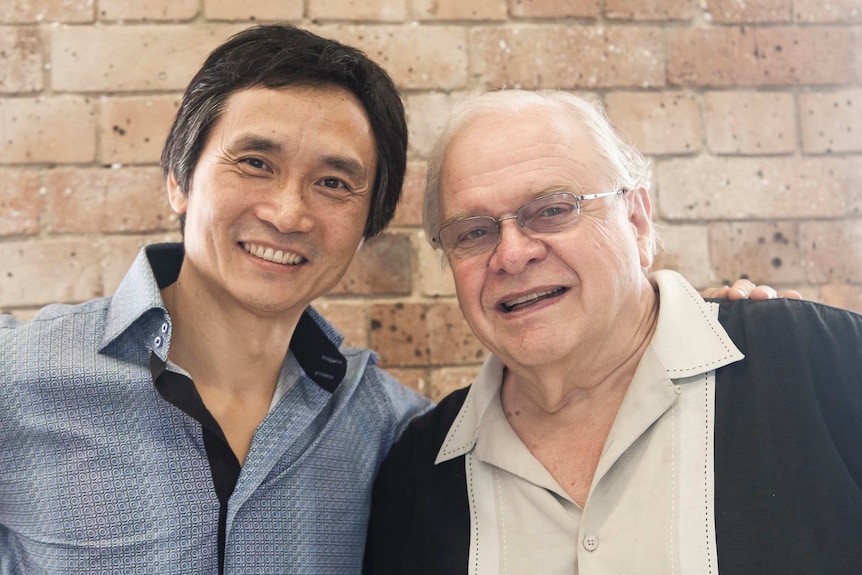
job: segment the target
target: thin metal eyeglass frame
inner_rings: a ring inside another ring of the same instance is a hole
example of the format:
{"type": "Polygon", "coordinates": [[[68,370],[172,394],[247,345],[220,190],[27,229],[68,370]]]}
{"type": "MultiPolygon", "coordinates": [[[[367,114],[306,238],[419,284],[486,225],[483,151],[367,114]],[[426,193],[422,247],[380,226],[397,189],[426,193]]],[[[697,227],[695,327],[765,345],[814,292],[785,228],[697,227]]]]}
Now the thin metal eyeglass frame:
{"type": "MultiPolygon", "coordinates": [[[[534,202],[554,196],[568,196],[574,200],[575,210],[578,216],[572,223],[570,227],[576,225],[579,220],[581,201],[596,199],[625,194],[628,190],[623,188],[614,191],[591,194],[577,195],[570,192],[559,191],[537,197],[527,202],[518,208],[515,213],[498,219],[491,216],[472,216],[454,221],[447,224],[439,229],[436,236],[432,238],[432,243],[438,245],[451,257],[462,259],[485,253],[500,243],[501,236],[501,222],[515,218],[517,224],[520,229],[527,227],[525,222],[521,219],[523,209],[534,202]],[[491,220],[496,224],[496,241],[493,245],[489,243],[488,248],[458,256],[454,248],[445,248],[440,239],[441,232],[448,227],[462,222],[476,219],[491,220]]],[[[566,228],[552,232],[535,232],[548,234],[557,233],[566,228]]]]}

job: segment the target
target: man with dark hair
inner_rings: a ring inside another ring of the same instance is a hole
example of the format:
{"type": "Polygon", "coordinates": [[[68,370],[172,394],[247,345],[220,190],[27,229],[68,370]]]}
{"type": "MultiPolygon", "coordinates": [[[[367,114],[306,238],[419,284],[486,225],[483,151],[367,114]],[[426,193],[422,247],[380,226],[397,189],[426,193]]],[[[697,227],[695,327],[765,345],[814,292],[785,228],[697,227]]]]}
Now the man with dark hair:
{"type": "Polygon", "coordinates": [[[351,93],[361,105],[372,130],[378,161],[376,176],[371,192],[371,203],[364,234],[368,238],[380,233],[393,217],[400,193],[406,167],[407,129],[403,106],[396,88],[387,73],[358,50],[317,36],[307,31],[285,26],[260,26],[240,33],[215,49],[190,83],[167,139],[162,155],[162,166],[166,179],[172,172],[185,194],[211,128],[223,113],[225,103],[231,95],[241,90],[255,87],[274,89],[290,86],[310,86],[337,85],[351,93]]]}
{"type": "Polygon", "coordinates": [[[28,325],[0,315],[0,574],[199,573],[348,573],[360,570],[372,480],[378,464],[406,422],[429,404],[376,367],[373,352],[341,346],[342,338],[309,304],[338,283],[364,239],[378,234],[393,216],[406,166],[407,129],[399,93],[386,73],[357,50],[289,26],[261,26],[242,31],[213,52],[189,85],[162,155],[170,203],[182,220],[183,244],[152,245],[143,249],[114,296],[80,304],[47,306],[28,325]]]}

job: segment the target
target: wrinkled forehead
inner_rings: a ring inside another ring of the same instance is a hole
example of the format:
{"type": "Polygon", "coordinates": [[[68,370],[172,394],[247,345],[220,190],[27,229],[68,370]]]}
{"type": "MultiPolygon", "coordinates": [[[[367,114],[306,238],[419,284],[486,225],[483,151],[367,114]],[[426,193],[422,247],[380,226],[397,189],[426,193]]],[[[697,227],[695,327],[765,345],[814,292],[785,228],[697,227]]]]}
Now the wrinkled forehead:
{"type": "Polygon", "coordinates": [[[440,180],[440,200],[444,218],[450,215],[446,211],[451,207],[472,211],[472,204],[478,202],[487,205],[510,198],[523,202],[549,191],[567,189],[579,194],[601,192],[601,176],[598,172],[598,155],[588,136],[571,115],[554,108],[535,107],[515,112],[489,112],[473,118],[461,126],[447,147],[441,167],[440,180]]]}

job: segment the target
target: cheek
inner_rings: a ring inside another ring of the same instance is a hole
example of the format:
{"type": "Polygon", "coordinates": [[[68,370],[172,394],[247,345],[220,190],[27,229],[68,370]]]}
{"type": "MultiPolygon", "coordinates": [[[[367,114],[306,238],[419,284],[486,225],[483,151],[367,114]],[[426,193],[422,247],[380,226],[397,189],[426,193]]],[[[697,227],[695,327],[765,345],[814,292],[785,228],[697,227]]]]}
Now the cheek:
{"type": "MultiPolygon", "coordinates": [[[[357,256],[364,242],[363,237],[363,223],[359,223],[352,218],[334,218],[324,222],[322,231],[318,226],[318,233],[314,235],[326,245],[329,254],[336,257],[344,264],[340,267],[345,267],[357,256]]],[[[365,249],[371,249],[367,245],[365,249]]]]}
{"type": "Polygon", "coordinates": [[[458,269],[453,269],[453,275],[458,302],[463,314],[470,323],[473,323],[473,319],[482,314],[483,306],[482,298],[483,276],[479,271],[477,267],[462,266],[458,269]]]}
{"type": "Polygon", "coordinates": [[[450,268],[453,278],[457,294],[460,296],[468,294],[471,283],[471,277],[470,268],[459,262],[454,263],[450,261],[450,268]]]}

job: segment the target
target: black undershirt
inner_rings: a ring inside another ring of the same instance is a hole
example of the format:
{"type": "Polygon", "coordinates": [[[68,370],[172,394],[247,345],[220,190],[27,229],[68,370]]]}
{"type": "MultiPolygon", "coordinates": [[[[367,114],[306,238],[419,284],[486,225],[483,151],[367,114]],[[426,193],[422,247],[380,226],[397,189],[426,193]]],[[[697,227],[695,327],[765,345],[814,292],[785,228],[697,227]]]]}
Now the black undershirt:
{"type": "Polygon", "coordinates": [[[165,363],[152,353],[150,363],[154,384],[163,398],[183,411],[201,424],[204,444],[210,467],[213,484],[219,503],[218,540],[218,559],[219,573],[223,574],[226,536],[226,519],[229,499],[235,487],[241,470],[241,466],[225,437],[218,423],[204,404],[191,379],[184,375],[166,369],[165,363]]]}
{"type": "MultiPolygon", "coordinates": [[[[241,470],[241,466],[218,423],[206,407],[193,382],[189,377],[166,369],[166,363],[154,353],[150,354],[150,367],[154,385],[164,399],[200,423],[213,484],[219,503],[218,542],[218,574],[224,573],[226,538],[226,522],[229,499],[234,490],[241,470]]],[[[289,346],[291,351],[305,374],[324,390],[333,393],[346,374],[346,360],[334,342],[330,340],[306,310],[299,319],[289,346]]],[[[159,288],[162,289],[176,280],[182,264],[183,254],[182,247],[176,244],[155,244],[147,247],[147,255],[159,288]]]]}

